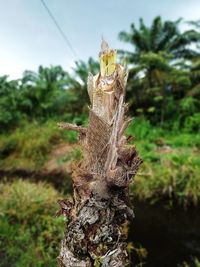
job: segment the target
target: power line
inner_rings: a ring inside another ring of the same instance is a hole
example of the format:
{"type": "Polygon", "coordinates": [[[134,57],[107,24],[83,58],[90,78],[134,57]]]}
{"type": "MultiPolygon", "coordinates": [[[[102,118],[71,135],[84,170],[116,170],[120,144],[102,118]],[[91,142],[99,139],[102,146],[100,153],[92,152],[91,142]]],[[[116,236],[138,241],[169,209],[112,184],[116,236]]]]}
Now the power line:
{"type": "Polygon", "coordinates": [[[59,31],[65,41],[67,45],[68,46],[75,57],[75,58],[79,58],[71,43],[62,29],[57,21],[55,17],[50,10],[44,0],[40,0],[47,12],[50,17],[53,21],[55,25],[59,31]]]}

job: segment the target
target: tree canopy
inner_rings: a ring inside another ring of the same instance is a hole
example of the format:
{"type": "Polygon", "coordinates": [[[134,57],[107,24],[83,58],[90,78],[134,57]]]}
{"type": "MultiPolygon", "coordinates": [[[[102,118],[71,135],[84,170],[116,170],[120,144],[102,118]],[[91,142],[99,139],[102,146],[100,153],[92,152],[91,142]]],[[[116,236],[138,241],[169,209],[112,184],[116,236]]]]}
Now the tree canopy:
{"type": "MultiPolygon", "coordinates": [[[[132,23],[129,32],[123,31],[118,34],[121,41],[131,44],[132,48],[130,51],[119,51],[121,56],[125,58],[128,62],[129,74],[127,90],[127,97],[130,107],[130,111],[132,115],[145,116],[154,124],[164,124],[168,127],[183,127],[189,119],[197,124],[200,112],[200,28],[198,22],[185,22],[181,19],[174,21],[163,21],[160,15],[153,20],[151,25],[147,26],[141,18],[139,21],[139,27],[132,23]],[[190,117],[195,116],[194,120],[190,117]]],[[[49,119],[55,118],[71,120],[76,120],[78,124],[86,117],[85,115],[88,111],[87,77],[89,72],[96,74],[99,70],[99,63],[90,57],[87,62],[81,61],[77,61],[73,70],[70,74],[60,66],[39,67],[37,72],[29,71],[25,71],[22,78],[17,80],[9,80],[8,76],[4,76],[0,77],[0,108],[1,110],[0,119],[1,130],[11,129],[17,126],[24,120],[36,120],[43,121],[49,119]]]]}

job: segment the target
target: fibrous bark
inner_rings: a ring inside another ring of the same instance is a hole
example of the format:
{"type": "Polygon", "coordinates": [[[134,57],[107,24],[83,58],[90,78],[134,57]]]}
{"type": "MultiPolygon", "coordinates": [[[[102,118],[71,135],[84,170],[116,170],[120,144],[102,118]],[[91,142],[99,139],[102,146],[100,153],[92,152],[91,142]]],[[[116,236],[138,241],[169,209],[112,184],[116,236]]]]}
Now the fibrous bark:
{"type": "Polygon", "coordinates": [[[64,240],[62,242],[60,254],[58,260],[60,266],[67,267],[88,267],[92,266],[115,267],[129,266],[126,248],[126,237],[123,232],[123,226],[125,222],[133,217],[133,211],[130,205],[128,191],[130,182],[135,175],[142,161],[138,155],[134,146],[128,145],[128,137],[124,137],[124,132],[131,120],[124,115],[128,107],[124,102],[125,90],[127,74],[123,67],[115,62],[116,50],[110,50],[106,42],[103,40],[100,54],[101,72],[93,77],[90,73],[88,79],[88,91],[92,105],[89,109],[89,123],[87,128],[61,122],[60,127],[77,131],[79,132],[79,138],[83,153],[83,159],[76,168],[73,173],[73,200],[66,199],[59,202],[61,209],[61,213],[68,217],[64,240]]]}

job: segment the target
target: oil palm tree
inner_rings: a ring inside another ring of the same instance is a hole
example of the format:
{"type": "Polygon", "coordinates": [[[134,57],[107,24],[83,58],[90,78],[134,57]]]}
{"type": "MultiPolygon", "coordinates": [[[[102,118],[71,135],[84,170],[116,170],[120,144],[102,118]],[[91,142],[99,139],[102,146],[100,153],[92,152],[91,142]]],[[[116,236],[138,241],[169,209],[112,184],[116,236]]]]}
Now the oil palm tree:
{"type": "Polygon", "coordinates": [[[194,60],[193,61],[190,69],[191,71],[192,88],[188,93],[188,96],[192,96],[197,98],[200,99],[200,56],[198,57],[194,60]]]}
{"type": "Polygon", "coordinates": [[[90,57],[87,62],[81,61],[79,61],[75,62],[75,67],[73,68],[73,72],[71,76],[70,76],[68,80],[69,84],[69,91],[73,100],[71,104],[71,108],[74,110],[72,112],[77,115],[85,112],[86,110],[87,105],[89,105],[89,99],[87,91],[87,82],[88,74],[89,72],[93,74],[94,74],[98,73],[99,67],[99,63],[90,57]]]}
{"type": "Polygon", "coordinates": [[[20,88],[19,80],[8,80],[8,76],[4,76],[0,77],[0,111],[1,109],[0,116],[0,125],[1,131],[2,131],[10,127],[10,128],[15,127],[19,120],[21,115],[19,108],[19,86],[20,88]]]}
{"type": "Polygon", "coordinates": [[[22,95],[21,108],[27,113],[32,116],[40,117],[48,118],[46,117],[52,116],[61,112],[62,108],[66,103],[67,93],[65,89],[68,84],[68,77],[69,77],[68,73],[63,70],[62,67],[58,66],[46,68],[40,66],[37,73],[32,71],[25,71],[23,75],[22,82],[22,95]]]}
{"type": "Polygon", "coordinates": [[[154,53],[158,53],[162,51],[172,55],[174,59],[183,58],[190,59],[195,57],[199,53],[189,45],[200,42],[200,34],[196,29],[192,29],[182,32],[178,29],[182,20],[180,18],[176,21],[167,21],[163,22],[160,16],[157,16],[153,21],[151,26],[149,27],[145,25],[143,19],[140,19],[139,24],[138,30],[135,25],[131,23],[131,28],[130,32],[123,31],[119,33],[119,39],[125,42],[131,43],[134,47],[134,52],[125,52],[130,60],[132,62],[137,63],[141,54],[150,52],[154,53]]]}
{"type": "Polygon", "coordinates": [[[172,97],[176,99],[182,98],[190,84],[190,80],[188,71],[186,67],[186,60],[192,59],[198,55],[198,50],[195,49],[190,45],[199,43],[200,37],[198,31],[191,29],[181,33],[179,27],[181,21],[180,19],[174,22],[170,21],[163,22],[160,17],[156,17],[150,27],[147,27],[141,18],[138,30],[132,23],[130,33],[122,32],[118,36],[122,40],[132,44],[135,49],[131,52],[124,51],[123,53],[129,62],[133,63],[130,73],[129,78],[128,92],[127,96],[132,105],[132,111],[138,110],[147,113],[156,120],[163,122],[165,115],[165,108],[167,105],[168,97],[172,97]],[[155,113],[160,114],[155,118],[155,113]]]}

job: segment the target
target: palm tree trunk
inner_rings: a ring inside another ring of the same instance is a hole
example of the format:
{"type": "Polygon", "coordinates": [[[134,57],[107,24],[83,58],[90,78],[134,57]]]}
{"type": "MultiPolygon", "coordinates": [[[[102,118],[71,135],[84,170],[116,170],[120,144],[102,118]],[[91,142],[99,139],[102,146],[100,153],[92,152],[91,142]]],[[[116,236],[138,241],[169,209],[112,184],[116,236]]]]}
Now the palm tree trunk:
{"type": "Polygon", "coordinates": [[[60,254],[58,260],[61,267],[82,267],[99,266],[120,267],[129,265],[128,257],[126,249],[126,237],[123,231],[123,226],[127,219],[133,218],[133,211],[130,206],[128,188],[133,176],[135,175],[142,161],[137,154],[135,147],[128,145],[128,138],[124,137],[124,132],[131,120],[125,117],[125,112],[128,106],[124,104],[125,87],[127,75],[122,66],[115,64],[113,70],[112,67],[108,77],[105,73],[105,68],[109,73],[110,61],[112,62],[115,51],[108,48],[107,43],[103,42],[102,49],[99,59],[104,60],[104,56],[107,56],[107,66],[105,67],[101,63],[101,73],[95,76],[89,75],[88,82],[88,90],[92,105],[89,116],[89,123],[87,128],[83,128],[75,125],[63,123],[59,125],[63,128],[78,131],[83,152],[83,160],[73,172],[73,200],[67,199],[59,202],[61,207],[61,213],[66,215],[68,219],[64,240],[62,242],[60,254]]]}

